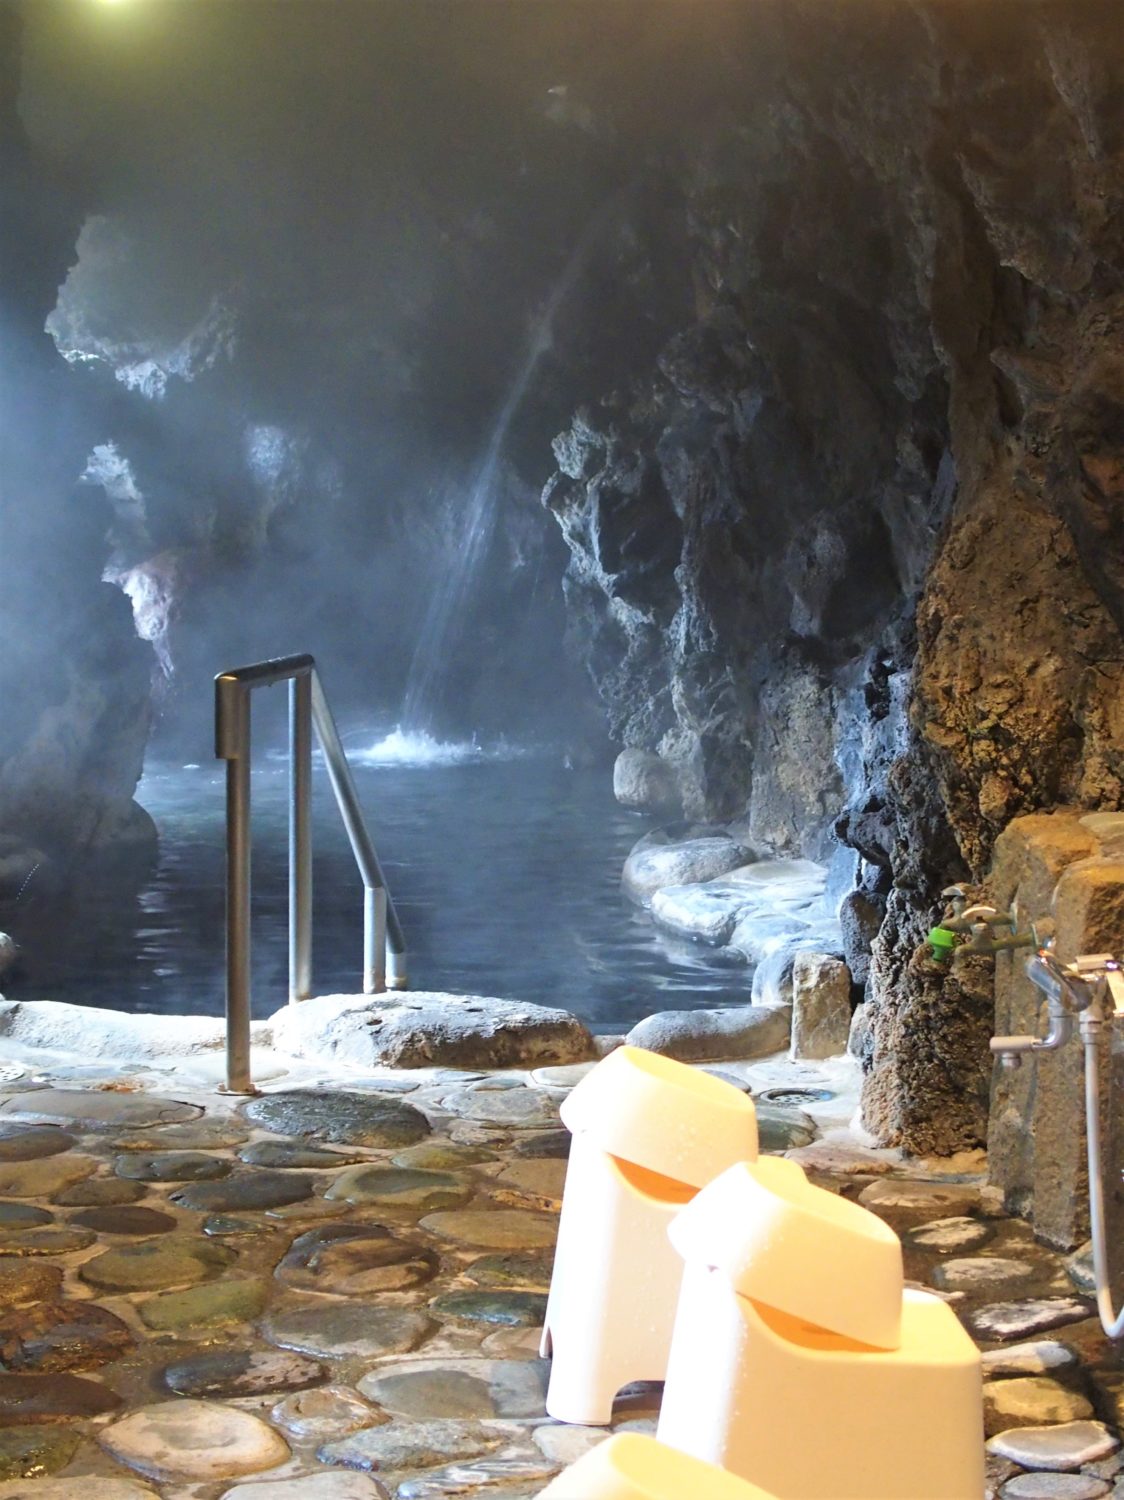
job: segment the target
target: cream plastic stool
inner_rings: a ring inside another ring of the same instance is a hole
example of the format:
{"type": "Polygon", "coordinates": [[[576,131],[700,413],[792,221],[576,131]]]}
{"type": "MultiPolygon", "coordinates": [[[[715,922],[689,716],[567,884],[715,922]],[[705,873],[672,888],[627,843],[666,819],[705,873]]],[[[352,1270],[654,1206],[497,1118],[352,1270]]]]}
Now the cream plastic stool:
{"type": "Polygon", "coordinates": [[[683,1265],[667,1236],[676,1213],[706,1184],[735,1162],[757,1157],[757,1132],[754,1105],[739,1089],[701,1071],[641,1049],[623,1046],[608,1056],[580,1082],[561,1106],[561,1117],[573,1135],[560,1220],[557,1250],[541,1346],[543,1357],[554,1353],[545,1409],[556,1420],[591,1425],[608,1424],[616,1391],[632,1381],[664,1379],[683,1265]]]}
{"type": "Polygon", "coordinates": [[[873,1214],[807,1182],[798,1166],[780,1158],[729,1169],[681,1213],[669,1233],[686,1262],[658,1430],[659,1440],[767,1487],[781,1500],[977,1500],[984,1487],[981,1371],[978,1351],[949,1306],[928,1293],[903,1290],[900,1245],[892,1231],[873,1214]]]}
{"type": "Polygon", "coordinates": [[[565,1470],[539,1494],[539,1500],[776,1500],[763,1490],[725,1471],[669,1448],[650,1437],[634,1434],[620,1434],[604,1441],[565,1470]]]}

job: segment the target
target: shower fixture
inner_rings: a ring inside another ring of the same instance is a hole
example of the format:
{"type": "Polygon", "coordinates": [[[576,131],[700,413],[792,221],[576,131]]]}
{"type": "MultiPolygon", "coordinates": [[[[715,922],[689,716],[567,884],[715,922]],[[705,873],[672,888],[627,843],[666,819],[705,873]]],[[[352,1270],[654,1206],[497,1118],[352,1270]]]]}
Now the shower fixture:
{"type": "Polygon", "coordinates": [[[1023,1054],[1055,1050],[1065,1044],[1079,1026],[1084,1050],[1084,1081],[1091,1237],[1097,1308],[1105,1333],[1114,1340],[1124,1336],[1124,1309],[1115,1313],[1109,1277],[1102,1155],[1102,1102],[1099,1084],[1101,1049],[1106,1043],[1111,1051],[1114,1024],[1124,1015],[1124,968],[1112,954],[1084,955],[1064,965],[1050,947],[1043,947],[1027,961],[1027,976],[1047,998],[1048,1028],[1045,1036],[993,1036],[989,1046],[1006,1069],[1021,1067],[1023,1054]]]}

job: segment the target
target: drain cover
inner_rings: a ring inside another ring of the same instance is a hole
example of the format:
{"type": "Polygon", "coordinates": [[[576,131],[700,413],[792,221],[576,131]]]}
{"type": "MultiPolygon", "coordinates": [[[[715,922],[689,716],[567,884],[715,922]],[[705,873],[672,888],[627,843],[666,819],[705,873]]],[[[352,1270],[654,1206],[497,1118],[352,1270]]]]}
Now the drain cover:
{"type": "Polygon", "coordinates": [[[828,1101],[835,1096],[830,1090],[792,1087],[788,1088],[776,1088],[764,1091],[757,1096],[760,1100],[777,1105],[800,1106],[828,1101]]]}
{"type": "Polygon", "coordinates": [[[25,1075],[26,1069],[21,1065],[14,1063],[2,1063],[0,1066],[0,1082],[9,1082],[17,1080],[25,1075]]]}

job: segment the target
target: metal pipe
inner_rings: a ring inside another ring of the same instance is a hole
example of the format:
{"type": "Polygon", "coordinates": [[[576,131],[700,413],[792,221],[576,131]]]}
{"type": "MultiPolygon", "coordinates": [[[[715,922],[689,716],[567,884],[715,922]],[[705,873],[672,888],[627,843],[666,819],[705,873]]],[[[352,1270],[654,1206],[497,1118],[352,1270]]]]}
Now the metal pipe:
{"type": "MultiPolygon", "coordinates": [[[[1091,1235],[1097,1308],[1104,1330],[1109,1339],[1119,1339],[1124,1333],[1124,1310],[1114,1312],[1107,1248],[1101,1133],[1101,1103],[1099,1081],[1099,1061],[1100,1039],[1105,1024],[1099,1016],[1088,1011],[1080,1018],[1084,1052],[1086,1123],[1091,1235]]],[[[1106,1032],[1111,1037],[1110,1025],[1106,1032]]]]}
{"type": "Polygon", "coordinates": [[[366,887],[364,905],[364,947],[363,986],[365,994],[383,993],[386,989],[387,929],[387,893],[384,887],[374,888],[366,887]]]}
{"type": "Polygon", "coordinates": [[[226,775],[227,818],[226,843],[226,1093],[255,1094],[250,1065],[250,917],[251,893],[250,784],[249,718],[245,718],[239,755],[227,758],[226,775]]]}
{"type": "MultiPolygon", "coordinates": [[[[378,858],[363,819],[358,792],[318,675],[314,670],[311,681],[313,719],[324,755],[327,769],[349,840],[365,886],[369,890],[386,890],[386,884],[378,858]]],[[[386,948],[399,959],[400,968],[404,971],[405,944],[401,926],[392,901],[387,894],[386,948]]]]}
{"type": "Polygon", "coordinates": [[[311,673],[302,673],[289,681],[290,740],[289,897],[289,1002],[307,999],[311,993],[312,895],[311,796],[312,772],[311,748],[312,742],[311,673]]]}

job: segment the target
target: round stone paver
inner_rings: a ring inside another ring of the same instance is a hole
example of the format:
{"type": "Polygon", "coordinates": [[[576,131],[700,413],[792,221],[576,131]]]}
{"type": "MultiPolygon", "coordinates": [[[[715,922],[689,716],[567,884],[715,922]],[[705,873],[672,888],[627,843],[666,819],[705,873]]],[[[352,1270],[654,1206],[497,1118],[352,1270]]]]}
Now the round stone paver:
{"type": "Polygon", "coordinates": [[[223,1493],[219,1500],[382,1500],[388,1492],[368,1475],[338,1470],[290,1479],[259,1482],[238,1486],[223,1493]]]}
{"type": "MultiPolygon", "coordinates": [[[[92,1481],[89,1475],[35,1480],[33,1488],[21,1482],[0,1483],[0,1500],[89,1500],[94,1493],[92,1484],[96,1484],[96,1500],[159,1500],[157,1492],[139,1481],[99,1475],[92,1481]]],[[[71,1441],[76,1446],[78,1440],[75,1436],[71,1441]]]]}
{"type": "Polygon", "coordinates": [[[1025,1376],[988,1382],[984,1387],[985,1431],[994,1433],[1018,1427],[1028,1427],[1077,1421],[1093,1417],[1093,1407],[1086,1397],[1046,1376],[1025,1376]]]}
{"type": "Polygon", "coordinates": [[[115,1173],[120,1177],[141,1182],[184,1182],[211,1181],[229,1176],[233,1166],[229,1160],[204,1152],[181,1150],[180,1151],[128,1152],[117,1156],[113,1164],[115,1173]]]}
{"type": "Polygon", "coordinates": [[[1079,1297],[1048,1297],[993,1304],[967,1315],[969,1330],[982,1340],[998,1342],[1028,1336],[1084,1320],[1094,1315],[1096,1306],[1088,1299],[1079,1297]]]}
{"type": "Polygon", "coordinates": [[[988,1293],[992,1295],[1005,1288],[1016,1290],[1035,1278],[1046,1279],[1044,1268],[1029,1261],[998,1256],[952,1258],[941,1263],[933,1270],[932,1279],[934,1286],[945,1291],[963,1291],[969,1293],[988,1293]]]}
{"type": "Polygon", "coordinates": [[[113,1177],[87,1179],[55,1193],[51,1201],[58,1206],[73,1207],[106,1207],[133,1204],[145,1196],[146,1190],[143,1184],[113,1177]]]}
{"type": "Polygon", "coordinates": [[[329,1200],[344,1200],[353,1204],[373,1204],[388,1211],[423,1213],[463,1206],[473,1195],[473,1185],[450,1173],[402,1168],[365,1165],[352,1167],[340,1173],[324,1196],[329,1200]]]}
{"type": "Polygon", "coordinates": [[[249,1138],[249,1133],[239,1118],[228,1116],[221,1118],[200,1118],[183,1123],[148,1129],[135,1129],[110,1140],[109,1144],[113,1149],[123,1152],[164,1152],[173,1150],[202,1151],[223,1150],[239,1146],[249,1138]]]}
{"type": "Polygon", "coordinates": [[[175,1230],[177,1221],[173,1216],[148,1207],[127,1205],[116,1207],[93,1207],[71,1216],[69,1224],[110,1235],[131,1235],[135,1236],[164,1234],[175,1230]]]}
{"type": "Polygon", "coordinates": [[[277,1169],[341,1167],[363,1159],[354,1152],[292,1141],[256,1141],[238,1151],[240,1160],[254,1166],[277,1169]]]}
{"type": "Polygon", "coordinates": [[[548,1158],[515,1161],[492,1180],[492,1192],[498,1202],[522,1202],[547,1211],[557,1212],[561,1205],[567,1168],[566,1161],[548,1158]]]}
{"type": "Polygon", "coordinates": [[[319,1362],[302,1355],[286,1351],[230,1349],[196,1356],[167,1366],[163,1372],[164,1384],[177,1395],[201,1398],[228,1398],[252,1396],[281,1390],[294,1391],[313,1385],[324,1377],[325,1369],[319,1362]]]}
{"type": "Polygon", "coordinates": [[[1054,1471],[1071,1471],[1114,1453],[1120,1446],[1119,1441],[1103,1423],[1092,1421],[1079,1421],[1055,1426],[1017,1428],[994,1435],[987,1443],[988,1452],[1008,1459],[1027,1469],[1054,1471]]]}
{"type": "Polygon", "coordinates": [[[148,1299],[140,1305],[139,1314],[146,1326],[157,1331],[176,1331],[248,1322],[262,1315],[268,1300],[268,1286],[263,1277],[226,1278],[182,1291],[168,1292],[148,1299]]]}
{"type": "Polygon", "coordinates": [[[0,1162],[6,1163],[39,1160],[61,1154],[75,1147],[75,1138],[57,1127],[15,1126],[0,1127],[0,1162]]]}
{"type": "Polygon", "coordinates": [[[158,1480],[221,1480],[278,1466],[289,1458],[289,1447],[280,1435],[259,1418],[247,1412],[214,1403],[184,1399],[144,1407],[98,1433],[99,1441],[114,1458],[158,1480]]]}
{"type": "Polygon", "coordinates": [[[121,1397],[99,1382],[68,1373],[35,1375],[7,1373],[0,1373],[0,1426],[63,1422],[78,1418],[89,1418],[116,1410],[122,1404],[121,1397]]]}
{"type": "Polygon", "coordinates": [[[292,1091],[264,1095],[241,1107],[247,1120],[279,1135],[304,1137],[348,1145],[382,1148],[400,1148],[414,1144],[430,1133],[430,1125],[424,1114],[405,1102],[376,1095],[347,1092],[320,1093],[292,1091]]]}
{"type": "Polygon", "coordinates": [[[0,1123],[13,1121],[70,1126],[90,1130],[129,1128],[176,1124],[198,1118],[203,1112],[202,1107],[160,1097],[152,1093],[111,1090],[64,1090],[47,1088],[14,1095],[0,1103],[0,1123]]]}
{"type": "Polygon", "coordinates": [[[532,1327],[542,1325],[545,1319],[547,1297],[542,1294],[526,1291],[495,1290],[463,1291],[447,1292],[429,1302],[430,1308],[441,1317],[467,1322],[510,1327],[532,1327]]]}
{"type": "Polygon", "coordinates": [[[965,1251],[977,1249],[991,1239],[994,1233],[994,1227],[986,1222],[962,1216],[936,1220],[905,1232],[902,1238],[907,1245],[940,1252],[965,1251]]]}
{"type": "Polygon", "coordinates": [[[420,1220],[422,1228],[465,1245],[490,1249],[529,1249],[553,1246],[557,1232],[556,1221],[537,1213],[511,1209],[469,1210],[434,1213],[420,1220]]]}
{"type": "Polygon", "coordinates": [[[999,1492],[1001,1500],[1100,1500],[1111,1493],[1110,1483],[1091,1475],[1054,1472],[1040,1472],[1019,1475],[1008,1481],[999,1492]]]}
{"type": "Polygon", "coordinates": [[[26,1197],[41,1198],[48,1197],[92,1175],[98,1166],[94,1158],[76,1153],[67,1153],[46,1159],[39,1159],[23,1162],[0,1163],[0,1197],[22,1198],[26,1197]]]}
{"type": "Polygon", "coordinates": [[[311,1196],[315,1186],[315,1178],[298,1173],[248,1168],[232,1175],[223,1181],[195,1183],[179,1189],[170,1195],[170,1201],[180,1207],[206,1213],[241,1212],[273,1208],[298,1202],[311,1196]]]}
{"type": "Polygon", "coordinates": [[[96,1237],[92,1231],[60,1225],[50,1225],[20,1230],[0,1230],[0,1257],[22,1257],[65,1254],[88,1248],[95,1243],[96,1237]]]}
{"type": "Polygon", "coordinates": [[[271,1412],[272,1419],[295,1437],[322,1443],[368,1426],[377,1425],[390,1419],[349,1388],[329,1385],[294,1393],[278,1403],[271,1412]]]}
{"type": "Polygon", "coordinates": [[[47,1373],[96,1369],[119,1358],[133,1347],[134,1339],[125,1323],[115,1315],[92,1301],[80,1302],[58,1300],[41,1302],[19,1308],[7,1308],[0,1317],[0,1361],[5,1369],[15,1372],[47,1373]]]}
{"type": "Polygon", "coordinates": [[[542,1486],[555,1472],[557,1466],[543,1460],[520,1457],[499,1457],[451,1464],[402,1481],[396,1491],[396,1500],[451,1500],[455,1497],[494,1496],[499,1500],[532,1500],[541,1493],[542,1486]]]}
{"type": "Polygon", "coordinates": [[[102,1290],[115,1292],[154,1291],[195,1284],[218,1276],[237,1259],[233,1250],[209,1241],[177,1235],[155,1241],[111,1248],[80,1266],[78,1275],[88,1284],[102,1290]]]}
{"type": "Polygon", "coordinates": [[[897,1179],[888,1179],[869,1184],[859,1195],[859,1203],[874,1210],[926,1211],[933,1212],[942,1210],[951,1215],[963,1215],[980,1204],[980,1188],[974,1184],[956,1183],[921,1182],[897,1179]]]}
{"type": "Polygon", "coordinates": [[[394,1423],[361,1431],[321,1446],[318,1455],[324,1463],[339,1463],[351,1468],[382,1469],[430,1468],[454,1460],[475,1458],[494,1451],[506,1437],[475,1422],[437,1419],[410,1423],[394,1423]]]}
{"type": "Polygon", "coordinates": [[[439,1269],[439,1259],[433,1251],[408,1239],[400,1238],[381,1225],[354,1223],[321,1225],[297,1237],[276,1269],[275,1276],[284,1284],[300,1290],[350,1295],[403,1290],[431,1281],[439,1269]]]}
{"type": "Polygon", "coordinates": [[[462,1119],[507,1129],[538,1129],[558,1124],[558,1099],[542,1090],[524,1087],[480,1090],[468,1088],[451,1093],[442,1099],[442,1107],[462,1119]]]}
{"type": "Polygon", "coordinates": [[[8,1307],[55,1297],[60,1294],[64,1271],[60,1267],[35,1260],[0,1260],[0,1307],[8,1307]]]}
{"type": "Polygon", "coordinates": [[[318,1357],[353,1357],[371,1359],[414,1350],[437,1326],[427,1315],[412,1309],[389,1307],[366,1301],[330,1302],[318,1299],[314,1302],[279,1307],[270,1312],[263,1325],[264,1335],[270,1342],[318,1357]]]}
{"type": "Polygon", "coordinates": [[[53,1222],[53,1215],[48,1211],[28,1203],[16,1201],[0,1201],[0,1229],[7,1231],[44,1226],[53,1222]]]}
{"type": "Polygon", "coordinates": [[[981,1356],[984,1378],[991,1377],[1044,1374],[1050,1371],[1072,1368],[1078,1364],[1077,1352],[1068,1345],[1056,1340],[1039,1340],[983,1352],[981,1356]]]}
{"type": "MultiPolygon", "coordinates": [[[[0,1497],[8,1496],[12,1500],[33,1500],[33,1497],[54,1495],[57,1500],[65,1500],[65,1494],[42,1477],[62,1469],[71,1461],[81,1441],[81,1434],[63,1428],[16,1428],[0,1428],[0,1497]],[[33,1488],[26,1484],[9,1481],[34,1480],[33,1488]]],[[[63,1485],[72,1485],[73,1481],[66,1480],[63,1485]]],[[[77,1497],[72,1488],[71,1495],[77,1497]]]]}
{"type": "Polygon", "coordinates": [[[544,1291],[549,1289],[552,1272],[552,1255],[539,1256],[515,1253],[482,1256],[466,1267],[463,1274],[475,1284],[490,1287],[544,1291]]]}
{"type": "Polygon", "coordinates": [[[391,1156],[391,1164],[397,1167],[421,1170],[456,1171],[465,1167],[491,1162],[497,1159],[496,1153],[483,1147],[457,1143],[440,1139],[424,1141],[391,1156]]]}
{"type": "Polygon", "coordinates": [[[549,1364],[538,1360],[435,1359],[411,1360],[365,1375],[358,1385],[362,1394],[393,1415],[414,1420],[453,1419],[501,1419],[522,1420],[544,1417],[549,1364]]]}

